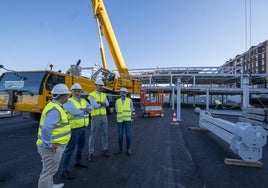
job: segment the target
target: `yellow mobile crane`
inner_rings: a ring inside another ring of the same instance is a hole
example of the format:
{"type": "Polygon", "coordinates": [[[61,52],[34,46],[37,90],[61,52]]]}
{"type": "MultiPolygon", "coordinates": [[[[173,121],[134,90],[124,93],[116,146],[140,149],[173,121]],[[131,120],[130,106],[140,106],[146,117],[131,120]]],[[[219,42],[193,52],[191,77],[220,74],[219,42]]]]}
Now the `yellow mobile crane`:
{"type": "Polygon", "coordinates": [[[102,61],[103,68],[98,71],[93,75],[92,79],[96,79],[97,75],[101,73],[104,78],[105,84],[107,88],[115,92],[119,92],[121,87],[126,87],[130,93],[139,93],[141,89],[141,84],[140,80],[135,78],[130,75],[125,63],[125,62],[120,49],[112,27],[110,20],[106,11],[106,9],[102,0],[91,0],[92,3],[93,13],[96,19],[98,28],[100,41],[101,45],[100,50],[102,61]],[[116,75],[108,70],[107,64],[102,41],[102,35],[105,38],[109,48],[115,64],[119,74],[119,77],[116,77],[116,75]]]}
{"type": "MultiPolygon", "coordinates": [[[[117,93],[121,87],[126,87],[130,93],[137,94],[140,92],[141,86],[141,82],[137,79],[132,79],[125,64],[119,47],[116,40],[110,21],[102,1],[98,0],[92,0],[92,5],[95,18],[97,18],[100,28],[99,32],[103,33],[106,39],[108,44],[120,76],[116,77],[115,73],[108,70],[107,67],[103,48],[101,48],[101,54],[103,65],[104,66],[94,73],[91,78],[82,77],[78,70],[81,70],[80,65],[80,59],[67,73],[63,73],[60,71],[56,71],[52,70],[53,65],[50,66],[50,70],[28,71],[19,71],[9,70],[0,64],[0,68],[7,70],[0,76],[0,110],[12,110],[22,112],[29,112],[34,119],[39,119],[42,112],[45,106],[52,98],[51,91],[54,85],[61,83],[65,83],[70,88],[73,83],[79,83],[83,88],[85,93],[89,93],[95,90],[95,79],[102,78],[105,84],[106,92],[113,94],[117,93]]],[[[109,99],[114,100],[112,97],[108,97],[109,99]]]]}

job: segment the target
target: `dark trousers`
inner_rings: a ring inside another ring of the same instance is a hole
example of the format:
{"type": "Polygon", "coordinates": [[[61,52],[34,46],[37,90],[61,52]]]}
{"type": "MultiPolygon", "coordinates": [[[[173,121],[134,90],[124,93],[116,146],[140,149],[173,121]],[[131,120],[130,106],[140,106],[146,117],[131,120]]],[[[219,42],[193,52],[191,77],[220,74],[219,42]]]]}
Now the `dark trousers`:
{"type": "Polygon", "coordinates": [[[72,154],[75,150],[76,148],[75,163],[80,163],[81,161],[82,155],[82,151],[85,145],[86,139],[86,131],[87,131],[86,127],[83,127],[81,128],[72,129],[71,132],[71,138],[67,146],[63,155],[62,171],[67,171],[70,163],[72,154]]]}
{"type": "Polygon", "coordinates": [[[119,148],[122,152],[123,142],[123,133],[125,129],[126,139],[126,148],[127,150],[130,149],[130,137],[131,125],[131,121],[124,121],[122,122],[118,122],[118,136],[119,144],[119,148]]]}

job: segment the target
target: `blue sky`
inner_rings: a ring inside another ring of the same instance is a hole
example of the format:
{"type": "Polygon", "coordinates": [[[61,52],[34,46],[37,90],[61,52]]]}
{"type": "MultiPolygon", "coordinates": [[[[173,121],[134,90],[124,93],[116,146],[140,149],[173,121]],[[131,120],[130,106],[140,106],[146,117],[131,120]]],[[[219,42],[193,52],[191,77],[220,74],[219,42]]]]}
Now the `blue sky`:
{"type": "MultiPolygon", "coordinates": [[[[245,27],[245,0],[141,0],[104,0],[105,5],[109,16],[126,64],[129,69],[165,67],[184,67],[219,66],[223,64],[229,59],[246,51],[252,45],[256,45],[268,39],[268,0],[251,0],[251,30],[249,26],[249,4],[250,0],[246,0],[248,8],[247,31],[245,27]]],[[[97,63],[101,65],[99,50],[99,43],[96,24],[93,14],[90,0],[1,0],[0,5],[0,63],[7,68],[15,70],[38,70],[49,69],[49,64],[53,64],[55,70],[67,71],[71,65],[76,63],[81,58],[81,67],[90,67],[97,63]]],[[[116,69],[107,46],[105,47],[108,63],[109,70],[116,69]]]]}

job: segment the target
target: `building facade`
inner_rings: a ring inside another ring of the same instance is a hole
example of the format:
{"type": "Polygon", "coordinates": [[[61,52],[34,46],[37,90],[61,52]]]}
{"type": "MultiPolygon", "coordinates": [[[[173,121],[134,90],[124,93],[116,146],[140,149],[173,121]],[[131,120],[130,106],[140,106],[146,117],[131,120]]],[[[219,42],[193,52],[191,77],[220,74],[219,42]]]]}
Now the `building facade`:
{"type": "MultiPolygon", "coordinates": [[[[242,54],[238,55],[234,58],[227,61],[226,60],[225,64],[221,66],[226,68],[225,69],[225,73],[236,74],[245,74],[249,75],[254,74],[268,74],[268,40],[267,40],[255,46],[253,46],[247,51],[242,54]]],[[[256,81],[256,79],[254,84],[258,86],[259,87],[267,87],[267,78],[264,78],[264,79],[256,81]]]]}

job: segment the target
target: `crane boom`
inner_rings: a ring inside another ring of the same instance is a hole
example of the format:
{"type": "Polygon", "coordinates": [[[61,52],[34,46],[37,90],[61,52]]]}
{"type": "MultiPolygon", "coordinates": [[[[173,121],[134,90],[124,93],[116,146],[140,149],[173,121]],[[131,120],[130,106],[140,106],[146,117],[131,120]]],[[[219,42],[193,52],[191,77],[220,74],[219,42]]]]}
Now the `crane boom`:
{"type": "Polygon", "coordinates": [[[119,74],[120,74],[120,77],[129,77],[129,72],[127,68],[123,57],[112,27],[110,20],[106,11],[105,6],[102,0],[91,0],[94,16],[99,21],[100,25],[101,32],[104,36],[108,45],[109,48],[115,64],[119,74]]]}

